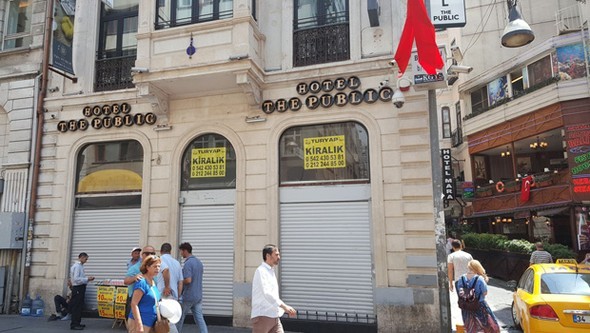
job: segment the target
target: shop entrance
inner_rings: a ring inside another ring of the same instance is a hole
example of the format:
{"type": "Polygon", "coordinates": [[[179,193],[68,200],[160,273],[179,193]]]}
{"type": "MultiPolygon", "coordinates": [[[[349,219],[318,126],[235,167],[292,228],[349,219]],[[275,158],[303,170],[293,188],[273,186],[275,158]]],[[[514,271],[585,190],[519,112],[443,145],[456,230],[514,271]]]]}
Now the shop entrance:
{"type": "Polygon", "coordinates": [[[190,143],[183,155],[181,174],[181,201],[180,242],[189,242],[193,248],[193,254],[201,260],[204,266],[203,283],[203,314],[210,316],[233,316],[234,238],[235,210],[236,193],[235,189],[236,179],[236,158],[234,149],[230,142],[221,135],[213,134],[206,134],[198,137],[190,143]]]}

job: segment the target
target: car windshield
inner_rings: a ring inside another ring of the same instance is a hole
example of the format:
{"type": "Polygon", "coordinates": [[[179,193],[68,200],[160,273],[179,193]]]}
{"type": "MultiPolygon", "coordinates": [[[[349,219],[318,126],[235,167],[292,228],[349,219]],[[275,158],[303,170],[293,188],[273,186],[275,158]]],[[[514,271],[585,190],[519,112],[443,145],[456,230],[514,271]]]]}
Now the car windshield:
{"type": "Polygon", "coordinates": [[[590,295],[590,274],[562,273],[550,273],[541,275],[541,294],[560,294],[583,295],[590,295]]]}

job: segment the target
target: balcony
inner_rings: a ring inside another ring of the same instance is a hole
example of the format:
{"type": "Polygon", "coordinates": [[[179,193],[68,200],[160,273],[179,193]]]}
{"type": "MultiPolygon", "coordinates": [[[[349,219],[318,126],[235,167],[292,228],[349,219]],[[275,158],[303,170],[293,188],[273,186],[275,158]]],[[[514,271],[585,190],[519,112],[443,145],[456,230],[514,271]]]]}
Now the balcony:
{"type": "Polygon", "coordinates": [[[462,130],[461,128],[457,128],[456,130],[452,132],[451,137],[451,143],[453,148],[456,147],[457,147],[463,143],[463,135],[462,130]]]}
{"type": "Polygon", "coordinates": [[[126,56],[111,58],[96,60],[95,65],[95,72],[96,70],[94,89],[96,92],[130,88],[134,88],[133,79],[131,73],[131,69],[135,63],[136,55],[126,56]]]}
{"type": "Polygon", "coordinates": [[[346,60],[350,59],[350,50],[349,27],[349,23],[340,23],[336,24],[305,29],[294,32],[293,53],[293,63],[295,67],[334,62],[346,60]]]}

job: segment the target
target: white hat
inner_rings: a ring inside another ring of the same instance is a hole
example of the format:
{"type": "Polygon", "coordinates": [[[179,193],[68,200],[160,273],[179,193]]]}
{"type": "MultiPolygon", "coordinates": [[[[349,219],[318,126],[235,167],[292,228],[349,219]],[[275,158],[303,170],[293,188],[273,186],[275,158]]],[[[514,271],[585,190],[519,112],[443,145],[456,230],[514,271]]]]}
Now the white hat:
{"type": "Polygon", "coordinates": [[[180,320],[182,313],[181,305],[176,300],[172,299],[162,299],[159,307],[161,315],[169,320],[172,324],[176,324],[180,320]]]}
{"type": "Polygon", "coordinates": [[[132,248],[131,252],[139,251],[143,250],[139,247],[136,247],[132,248]]]}

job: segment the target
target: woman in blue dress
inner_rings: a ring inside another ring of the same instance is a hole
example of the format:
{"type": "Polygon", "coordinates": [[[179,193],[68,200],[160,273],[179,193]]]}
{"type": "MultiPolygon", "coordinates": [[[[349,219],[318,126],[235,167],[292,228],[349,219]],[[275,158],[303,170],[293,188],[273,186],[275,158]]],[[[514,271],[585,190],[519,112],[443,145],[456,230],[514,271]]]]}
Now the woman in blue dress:
{"type": "Polygon", "coordinates": [[[161,259],[151,254],[143,260],[140,268],[143,278],[135,283],[130,307],[131,307],[127,323],[128,333],[150,333],[157,319],[156,304],[161,297],[154,280],[160,269],[161,259]]]}
{"type": "Polygon", "coordinates": [[[479,306],[476,311],[471,311],[463,309],[461,310],[464,323],[465,332],[470,333],[484,332],[485,333],[499,333],[500,329],[496,318],[485,299],[487,292],[487,283],[489,280],[484,268],[478,260],[471,260],[468,264],[468,272],[456,281],[456,290],[458,291],[462,288],[467,289],[472,286],[476,277],[477,277],[475,285],[475,294],[479,301],[479,306]]]}

